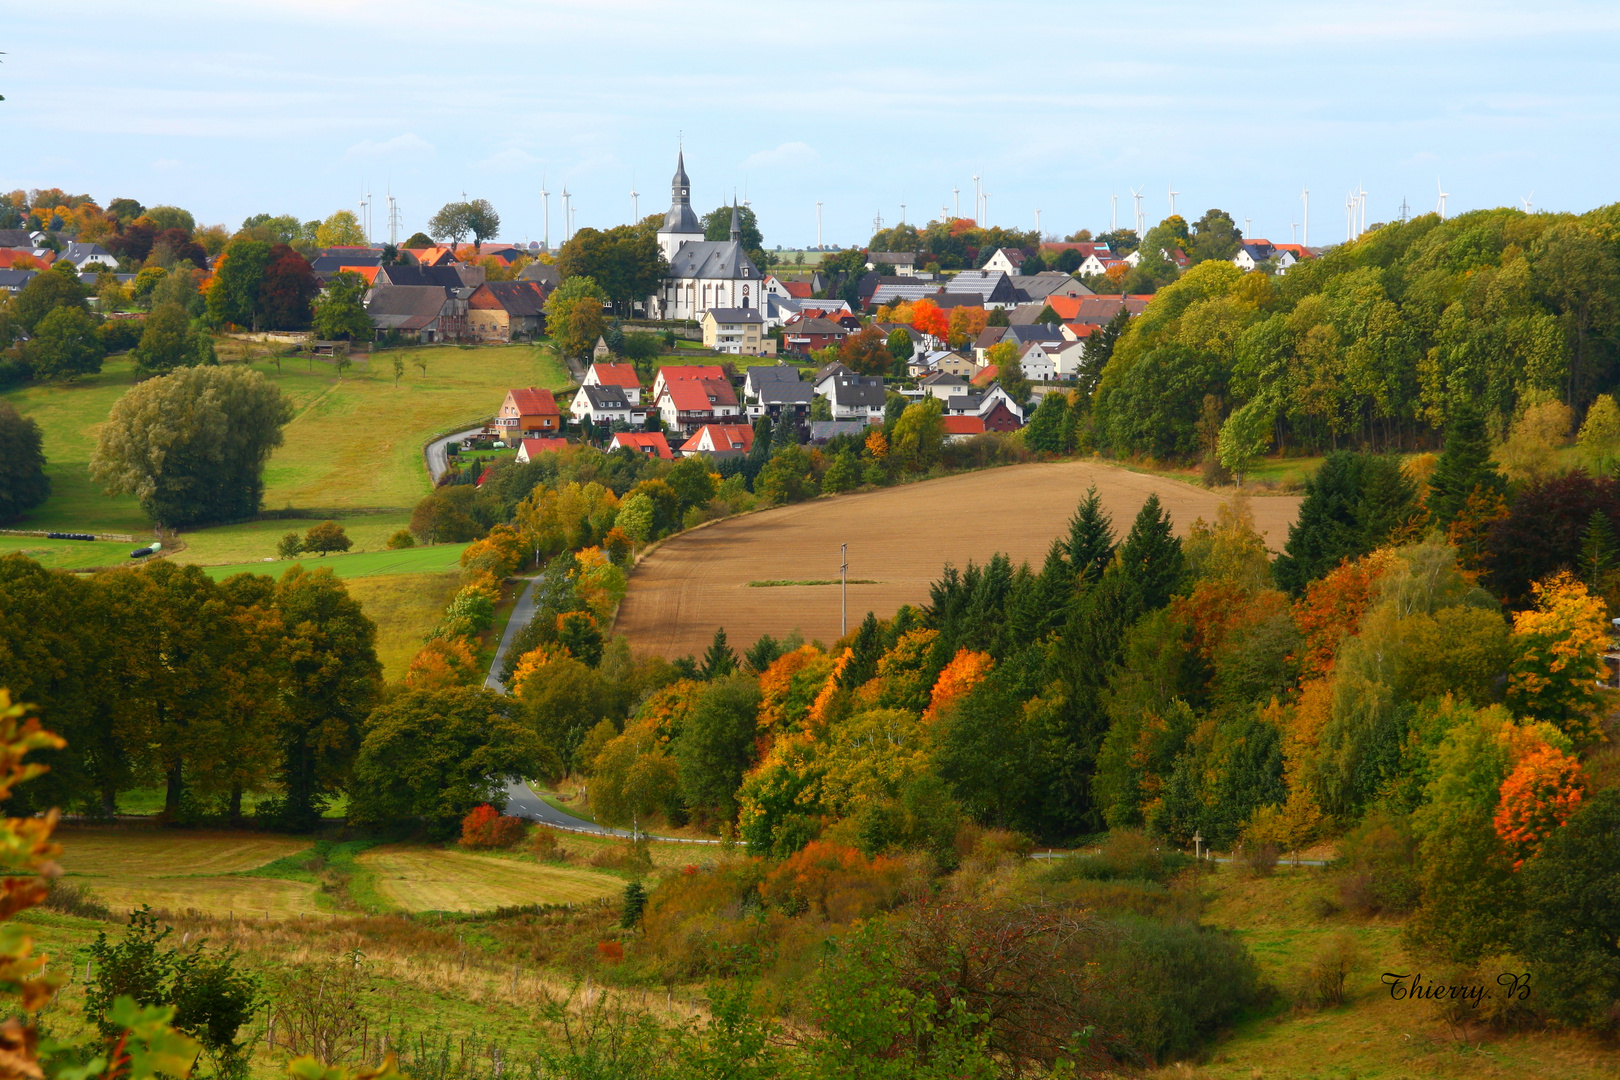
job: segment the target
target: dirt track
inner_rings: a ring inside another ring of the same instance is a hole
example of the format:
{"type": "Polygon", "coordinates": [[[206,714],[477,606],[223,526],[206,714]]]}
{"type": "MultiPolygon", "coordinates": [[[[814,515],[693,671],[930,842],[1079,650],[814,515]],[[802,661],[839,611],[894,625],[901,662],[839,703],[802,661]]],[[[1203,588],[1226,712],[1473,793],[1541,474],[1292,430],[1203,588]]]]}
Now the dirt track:
{"type": "MultiPolygon", "coordinates": [[[[1039,565],[1053,538],[1062,533],[1088,486],[1095,484],[1121,538],[1147,496],[1157,492],[1180,534],[1199,516],[1212,521],[1223,496],[1184,483],[1090,462],[1061,462],[1001,468],[775,509],[720,522],[667,541],[638,565],[615,624],[637,652],[675,656],[702,653],[717,626],[726,628],[731,645],[740,651],[765,632],[779,637],[792,629],[830,644],[840,633],[838,586],[747,587],[749,581],[837,579],[840,543],[849,543],[849,578],[876,580],[878,584],[849,586],[849,624],[853,628],[869,609],[887,618],[903,603],[922,605],[945,563],[982,562],[998,550],[1039,565]]],[[[1281,549],[1300,502],[1297,497],[1260,497],[1250,503],[1258,527],[1272,550],[1281,549]]]]}

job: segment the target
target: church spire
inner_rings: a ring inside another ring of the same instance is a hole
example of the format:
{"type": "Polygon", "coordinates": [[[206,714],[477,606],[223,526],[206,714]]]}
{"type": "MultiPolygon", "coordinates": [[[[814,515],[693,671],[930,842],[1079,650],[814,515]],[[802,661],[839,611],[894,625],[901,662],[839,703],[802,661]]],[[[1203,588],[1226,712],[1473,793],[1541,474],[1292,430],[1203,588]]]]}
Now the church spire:
{"type": "Polygon", "coordinates": [[[740,242],[741,238],[740,222],[738,209],[735,197],[731,215],[730,228],[730,240],[733,242],[740,242]]]}
{"type": "Polygon", "coordinates": [[[684,152],[683,147],[678,153],[677,169],[672,181],[672,194],[677,201],[685,201],[689,193],[690,183],[684,165],[684,152]]]}

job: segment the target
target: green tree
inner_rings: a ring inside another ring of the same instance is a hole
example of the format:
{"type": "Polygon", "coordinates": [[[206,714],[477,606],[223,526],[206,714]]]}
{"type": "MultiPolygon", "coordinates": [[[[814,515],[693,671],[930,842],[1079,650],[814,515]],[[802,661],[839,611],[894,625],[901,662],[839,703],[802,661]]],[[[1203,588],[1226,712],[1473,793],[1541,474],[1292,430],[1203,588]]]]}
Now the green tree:
{"type": "Polygon", "coordinates": [[[1118,550],[1120,571],[1137,585],[1145,608],[1150,610],[1165,605],[1181,584],[1184,571],[1184,560],[1180,540],[1174,536],[1171,520],[1154,494],[1150,496],[1140,509],[1130,532],[1118,550]]]}
{"type": "Polygon", "coordinates": [[[1611,472],[1620,456],[1620,408],[1611,394],[1601,394],[1592,402],[1578,435],[1578,445],[1596,473],[1605,474],[1611,472]]]}
{"type": "Polygon", "coordinates": [[[678,767],[649,724],[634,724],[604,747],[591,765],[593,780],[591,791],[592,805],[598,820],[611,825],[628,826],[639,836],[641,820],[669,806],[679,790],[678,767]]]}
{"type": "Polygon", "coordinates": [[[466,203],[466,225],[474,239],[476,251],[481,245],[482,241],[493,237],[499,233],[501,219],[493,206],[487,199],[475,198],[466,203]]]}
{"type": "Polygon", "coordinates": [[[333,213],[320,224],[316,231],[316,244],[321,247],[362,246],[368,242],[355,214],[348,210],[340,210],[333,213]]]}
{"type": "Polygon", "coordinates": [[[59,307],[73,307],[88,311],[89,288],[79,281],[77,274],[67,262],[58,262],[51,270],[37,273],[28,282],[11,306],[13,316],[24,331],[32,334],[39,323],[53,310],[59,307]]]}
{"type": "Polygon", "coordinates": [[[699,677],[710,681],[733,674],[737,669],[737,658],[734,650],[729,647],[725,631],[723,627],[717,629],[709,647],[705,652],[699,668],[699,677]]]}
{"type": "Polygon", "coordinates": [[[164,374],[183,367],[217,363],[211,339],[207,335],[194,331],[188,311],[178,303],[169,302],[157,305],[145,320],[140,342],[132,352],[137,371],[143,375],[164,374]]]}
{"type": "Polygon", "coordinates": [[[464,816],[483,803],[504,809],[507,781],[555,777],[563,771],[558,757],[522,719],[516,702],[482,687],[424,691],[404,691],[370,714],[348,786],[351,821],[376,828],[421,821],[442,835],[453,831],[464,816]]]}
{"type": "Polygon", "coordinates": [[[304,551],[303,540],[297,532],[288,532],[282,536],[277,545],[277,557],[284,560],[295,558],[304,551]]]}
{"type": "Polygon", "coordinates": [[[208,320],[215,325],[234,324],[258,329],[262,308],[260,292],[272,255],[272,246],[268,242],[249,239],[239,239],[231,242],[224,254],[222,263],[217,267],[206,297],[208,320]]]}
{"type": "Polygon", "coordinates": [[[1043,396],[1040,404],[1032,414],[1025,432],[1026,445],[1034,450],[1047,453],[1063,453],[1068,449],[1067,438],[1069,427],[1069,406],[1067,394],[1060,392],[1050,392],[1043,396]]]}
{"type": "Polygon", "coordinates": [[[282,443],[282,427],[292,418],[292,406],[262,374],[243,367],[195,367],[148,380],[133,387],[115,404],[91,457],[91,475],[111,493],[136,495],[146,513],[162,525],[175,526],[252,517],[261,510],[264,468],[271,451],[282,443]]]}
{"type": "Polygon", "coordinates": [[[1555,1020],[1573,1027],[1613,1030],[1618,1021],[1612,1005],[1620,996],[1620,849],[1615,842],[1620,833],[1620,792],[1608,788],[1585,801],[1564,826],[1551,832],[1538,856],[1530,861],[1522,872],[1524,911],[1519,921],[1518,951],[1531,963],[1540,1005],[1555,1020]]]}
{"type": "Polygon", "coordinates": [[[1241,232],[1229,214],[1222,210],[1212,208],[1206,211],[1202,217],[1191,226],[1189,246],[1186,252],[1194,263],[1216,260],[1232,260],[1243,241],[1241,232]]]}
{"type": "Polygon", "coordinates": [[[605,330],[601,307],[607,296],[590,276],[577,275],[568,278],[548,297],[545,306],[547,334],[565,357],[585,357],[605,330]]]}
{"type": "Polygon", "coordinates": [[[620,505],[614,524],[635,544],[645,543],[652,534],[655,514],[655,508],[651,497],[644,493],[640,492],[628,496],[620,505]]]}
{"type": "Polygon", "coordinates": [[[754,490],[766,505],[784,505],[815,497],[817,486],[810,454],[802,447],[794,443],[777,448],[755,478],[754,490]]]}
{"type": "Polygon", "coordinates": [[[373,326],[364,306],[364,297],[369,287],[364,277],[350,271],[342,271],[331,278],[323,295],[315,302],[313,323],[317,335],[326,340],[345,340],[368,341],[373,337],[373,326]]]}
{"type": "Polygon", "coordinates": [[[674,742],[673,749],[679,768],[680,789],[687,806],[709,809],[726,821],[734,820],[737,807],[735,796],[746,770],[753,765],[760,695],[757,679],[742,675],[729,674],[718,679],[698,697],[674,742]]]}
{"type": "Polygon", "coordinates": [[[1418,509],[1416,487],[1404,473],[1397,457],[1353,452],[1329,453],[1317,473],[1305,482],[1305,495],[1296,520],[1290,527],[1287,545],[1273,566],[1278,585],[1297,596],[1303,595],[1306,586],[1335,568],[1346,558],[1358,558],[1387,543],[1395,533],[1410,523],[1418,509]]]}
{"type": "Polygon", "coordinates": [[[822,479],[822,491],[827,494],[835,494],[852,490],[860,484],[860,472],[857,458],[853,452],[846,449],[837,454],[827,468],[822,479]]]}
{"type": "Polygon", "coordinates": [[[312,526],[307,531],[301,545],[302,550],[317,553],[323,556],[329,552],[345,552],[352,546],[352,542],[341,525],[333,521],[325,521],[312,526]]]}
{"type": "Polygon", "coordinates": [[[286,630],[286,674],[281,695],[285,706],[276,739],[280,778],[285,794],[279,812],[281,826],[294,829],[310,829],[318,823],[327,798],[344,787],[361,740],[363,724],[382,688],[381,667],[376,657],[376,627],[342,583],[325,568],[310,572],[295,564],[284,573],[274,592],[274,605],[286,630]]]}
{"type": "Polygon", "coordinates": [[[51,310],[36,325],[26,353],[37,375],[47,379],[68,382],[74,381],[78,376],[99,373],[105,352],[96,332],[96,321],[86,311],[74,306],[62,306],[51,310]]]}
{"type": "Polygon", "coordinates": [[[944,443],[943,405],[938,399],[931,396],[906,406],[894,426],[890,441],[890,454],[905,468],[914,472],[925,472],[938,461],[944,443]]]}
{"type": "Polygon", "coordinates": [[[1221,426],[1217,443],[1217,456],[1222,467],[1235,476],[1240,487],[1244,476],[1271,446],[1274,417],[1274,405],[1262,398],[1256,398],[1230,414],[1221,426]]]}
{"type": "Polygon", "coordinates": [[[904,327],[895,327],[887,336],[886,345],[889,352],[896,362],[903,362],[911,359],[914,355],[915,347],[909,332],[904,327]]]}
{"type": "Polygon", "coordinates": [[[579,229],[558,252],[557,268],[564,281],[578,277],[589,278],[620,314],[629,314],[633,304],[643,301],[658,289],[668,268],[654,233],[638,226],[621,226],[605,231],[588,228],[579,229]]]}
{"type": "Polygon", "coordinates": [[[23,417],[9,401],[0,401],[0,522],[14,520],[27,511],[43,503],[51,493],[51,481],[45,471],[46,459],[42,449],[43,439],[38,423],[31,417],[23,417]]]}
{"type": "Polygon", "coordinates": [[[685,456],[674,464],[664,478],[677,495],[682,509],[707,506],[714,497],[716,486],[707,456],[685,456]]]}
{"type": "Polygon", "coordinates": [[[1430,477],[1427,507],[1435,523],[1443,527],[1450,525],[1464,507],[1470,495],[1479,487],[1488,493],[1503,493],[1506,484],[1491,463],[1491,446],[1483,417],[1474,407],[1465,405],[1456,410],[1446,433],[1444,449],[1430,477]]]}
{"type": "MultiPolygon", "coordinates": [[[[760,269],[765,269],[763,237],[757,221],[757,217],[750,206],[734,207],[739,225],[740,241],[744,250],[760,269]]],[[[701,218],[705,241],[721,242],[730,240],[733,206],[720,206],[701,218]]]]}

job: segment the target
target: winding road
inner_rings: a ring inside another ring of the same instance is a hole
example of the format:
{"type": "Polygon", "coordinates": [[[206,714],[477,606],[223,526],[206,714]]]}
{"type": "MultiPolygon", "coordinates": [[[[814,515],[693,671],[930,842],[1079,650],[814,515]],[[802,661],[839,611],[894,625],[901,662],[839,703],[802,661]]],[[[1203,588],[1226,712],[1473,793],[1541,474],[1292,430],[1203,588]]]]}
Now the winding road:
{"type": "Polygon", "coordinates": [[[463,439],[484,430],[481,426],[443,436],[428,443],[424,450],[425,462],[432,481],[436,484],[448,469],[446,446],[452,442],[458,443],[463,439]]]}

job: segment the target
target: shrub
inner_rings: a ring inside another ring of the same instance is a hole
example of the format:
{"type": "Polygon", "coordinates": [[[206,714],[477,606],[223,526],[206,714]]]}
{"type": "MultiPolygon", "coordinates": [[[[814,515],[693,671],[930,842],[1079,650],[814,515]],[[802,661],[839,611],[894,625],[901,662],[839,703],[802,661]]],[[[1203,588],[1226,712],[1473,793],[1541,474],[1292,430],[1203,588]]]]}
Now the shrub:
{"type": "Polygon", "coordinates": [[[502,815],[488,804],[481,804],[463,818],[460,842],[462,846],[477,849],[507,849],[516,846],[525,836],[528,824],[521,818],[502,815]]]}
{"type": "Polygon", "coordinates": [[[537,861],[550,862],[560,862],[566,860],[566,851],[559,846],[554,830],[543,828],[537,828],[531,833],[528,848],[529,852],[537,861]]]}
{"type": "Polygon", "coordinates": [[[811,911],[833,922],[849,922],[892,907],[899,900],[905,865],[903,860],[883,857],[869,859],[854,847],[813,840],[769,872],[759,891],[768,905],[786,914],[793,915],[811,911]]]}
{"type": "Polygon", "coordinates": [[[1341,901],[1347,909],[1363,914],[1410,911],[1416,906],[1421,893],[1416,873],[1417,841],[1401,817],[1376,809],[1340,841],[1339,860],[1345,869],[1338,885],[1341,901]]]}
{"type": "Polygon", "coordinates": [[[1247,876],[1257,878],[1270,877],[1275,871],[1280,855],[1277,845],[1270,841],[1262,841],[1248,840],[1241,845],[1237,857],[1238,865],[1247,876]]]}
{"type": "Polygon", "coordinates": [[[1358,939],[1350,931],[1343,931],[1332,936],[1297,976],[1292,995],[1296,1008],[1314,1010],[1344,1004],[1346,981],[1361,963],[1361,952],[1358,939]]]}
{"type": "Polygon", "coordinates": [[[278,541],[277,550],[278,557],[282,559],[289,559],[297,557],[303,550],[303,541],[297,532],[289,532],[278,541]]]}
{"type": "Polygon", "coordinates": [[[633,928],[640,923],[645,908],[647,896],[644,886],[638,881],[631,881],[625,886],[621,920],[621,926],[628,929],[633,928]]]}
{"type": "Polygon", "coordinates": [[[333,521],[325,521],[309,527],[302,541],[303,550],[317,553],[323,556],[329,552],[341,552],[349,550],[352,543],[342,526],[333,521]]]}
{"type": "Polygon", "coordinates": [[[388,550],[398,550],[412,548],[416,545],[415,536],[407,529],[400,529],[391,535],[385,544],[388,550]]]}
{"type": "Polygon", "coordinates": [[[1136,879],[1163,882],[1176,873],[1194,864],[1194,859],[1179,852],[1164,849],[1160,843],[1138,829],[1117,829],[1112,831],[1101,852],[1095,855],[1073,856],[1056,862],[1043,875],[1047,881],[1084,880],[1104,881],[1136,879]]]}

